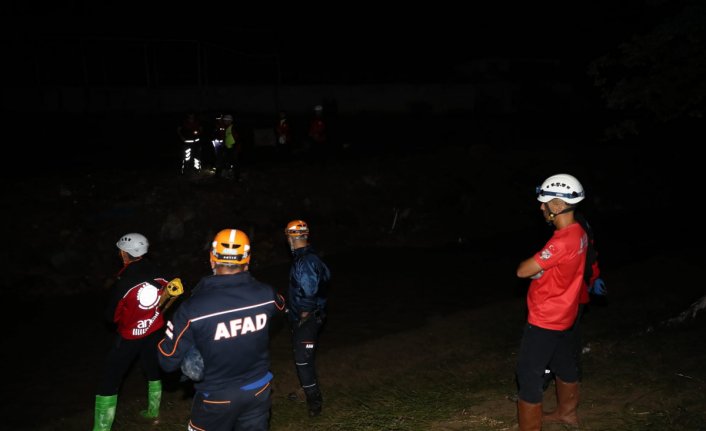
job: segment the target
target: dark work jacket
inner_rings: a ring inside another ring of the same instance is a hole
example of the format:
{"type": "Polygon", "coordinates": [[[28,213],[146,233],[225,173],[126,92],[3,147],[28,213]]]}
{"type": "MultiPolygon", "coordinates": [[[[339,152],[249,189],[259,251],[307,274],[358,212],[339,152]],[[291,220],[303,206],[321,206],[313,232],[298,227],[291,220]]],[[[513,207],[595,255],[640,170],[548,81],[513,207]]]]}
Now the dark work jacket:
{"type": "Polygon", "coordinates": [[[270,365],[269,344],[269,327],[274,314],[284,309],[284,298],[276,293],[272,287],[255,279],[248,271],[235,274],[206,276],[192,290],[192,295],[180,305],[167,325],[166,336],[159,344],[159,361],[162,368],[168,372],[177,370],[188,351],[194,347],[200,352],[204,363],[204,379],[194,384],[195,389],[201,391],[215,391],[234,385],[241,387],[259,380],[269,372],[270,365]]]}
{"type": "Polygon", "coordinates": [[[293,261],[290,270],[288,296],[289,317],[297,323],[301,312],[325,311],[327,300],[327,290],[331,277],[330,270],[310,245],[292,251],[293,261]]]}

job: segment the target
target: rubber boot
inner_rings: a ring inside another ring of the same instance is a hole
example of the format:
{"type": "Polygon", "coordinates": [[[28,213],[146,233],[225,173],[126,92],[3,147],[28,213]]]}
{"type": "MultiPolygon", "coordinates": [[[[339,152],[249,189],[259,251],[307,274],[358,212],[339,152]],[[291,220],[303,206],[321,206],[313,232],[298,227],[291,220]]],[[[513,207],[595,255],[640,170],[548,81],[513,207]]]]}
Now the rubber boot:
{"type": "Polygon", "coordinates": [[[159,410],[161,401],[162,389],[162,384],[160,380],[153,381],[148,381],[148,406],[147,410],[140,411],[140,413],[144,418],[153,419],[159,417],[159,410]]]}
{"type": "Polygon", "coordinates": [[[552,412],[544,413],[543,420],[546,423],[561,423],[571,425],[577,427],[578,423],[577,410],[579,398],[579,382],[569,383],[564,382],[557,377],[555,380],[557,399],[557,408],[552,412]]]}
{"type": "Polygon", "coordinates": [[[117,401],[117,395],[105,396],[96,395],[95,400],[94,425],[93,431],[110,431],[115,417],[117,401]]]}
{"type": "Polygon", "coordinates": [[[542,403],[529,403],[519,399],[517,404],[518,412],[518,417],[519,431],[540,431],[542,426],[542,403]]]}
{"type": "Polygon", "coordinates": [[[321,393],[317,385],[313,388],[305,388],[304,390],[306,397],[308,408],[309,416],[314,417],[320,415],[322,408],[323,401],[321,393]]]}

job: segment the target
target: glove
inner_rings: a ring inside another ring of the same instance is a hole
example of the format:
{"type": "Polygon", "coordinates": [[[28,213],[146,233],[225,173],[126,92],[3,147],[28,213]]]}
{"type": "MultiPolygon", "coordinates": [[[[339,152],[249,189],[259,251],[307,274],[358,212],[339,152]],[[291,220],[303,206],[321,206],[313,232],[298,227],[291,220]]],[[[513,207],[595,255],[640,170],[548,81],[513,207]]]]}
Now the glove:
{"type": "Polygon", "coordinates": [[[593,283],[589,290],[589,293],[599,296],[603,296],[607,295],[607,289],[605,285],[605,283],[601,278],[597,278],[593,283]]]}
{"type": "Polygon", "coordinates": [[[186,354],[181,364],[181,372],[190,379],[197,382],[203,380],[204,368],[204,364],[203,359],[199,351],[193,346],[186,354]]]}
{"type": "Polygon", "coordinates": [[[169,282],[166,287],[168,293],[170,297],[176,297],[182,295],[184,291],[184,289],[181,281],[180,278],[175,278],[169,282]]]}

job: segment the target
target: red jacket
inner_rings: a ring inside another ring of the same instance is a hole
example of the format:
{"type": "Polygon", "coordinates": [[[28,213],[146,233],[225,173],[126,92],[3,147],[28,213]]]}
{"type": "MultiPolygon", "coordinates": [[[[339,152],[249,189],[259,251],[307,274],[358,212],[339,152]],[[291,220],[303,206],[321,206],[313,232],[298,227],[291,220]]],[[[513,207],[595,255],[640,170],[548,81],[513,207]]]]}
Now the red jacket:
{"type": "Polygon", "coordinates": [[[118,275],[118,279],[111,293],[111,298],[107,312],[111,314],[112,309],[111,321],[116,324],[118,333],[125,339],[139,339],[151,334],[164,326],[163,315],[157,307],[163,290],[168,282],[149,261],[142,259],[125,266],[118,275]]]}

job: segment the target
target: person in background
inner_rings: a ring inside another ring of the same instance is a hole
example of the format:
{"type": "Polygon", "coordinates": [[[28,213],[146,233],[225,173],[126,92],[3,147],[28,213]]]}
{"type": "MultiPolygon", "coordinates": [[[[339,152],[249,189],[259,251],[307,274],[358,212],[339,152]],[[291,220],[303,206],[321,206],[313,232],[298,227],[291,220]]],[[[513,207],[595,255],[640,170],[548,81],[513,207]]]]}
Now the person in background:
{"type": "MultiPolygon", "coordinates": [[[[329,268],[322,260],[309,242],[309,229],[307,223],[298,219],[289,222],[284,231],[293,259],[289,274],[288,297],[288,318],[292,335],[292,344],[298,380],[308,406],[309,416],[314,417],[321,413],[323,401],[316,368],[316,355],[320,334],[326,321],[327,291],[331,276],[329,268]]],[[[292,400],[302,400],[301,392],[291,392],[288,397],[292,400]]]]}
{"type": "Polygon", "coordinates": [[[201,170],[201,143],[200,139],[203,131],[200,123],[197,117],[194,113],[187,113],[181,125],[177,128],[178,135],[182,143],[182,153],[181,174],[184,174],[191,170],[198,174],[201,170]]]}
{"type": "Polygon", "coordinates": [[[546,222],[554,227],[553,235],[537,253],[520,263],[517,269],[517,277],[532,279],[527,294],[528,316],[521,342],[516,370],[517,382],[519,391],[517,404],[519,429],[523,431],[540,430],[543,423],[557,422],[578,427],[579,375],[572,328],[578,316],[579,300],[584,284],[583,280],[589,237],[573,215],[577,205],[585,196],[583,186],[576,178],[568,174],[559,174],[547,178],[537,190],[537,199],[541,202],[540,209],[546,222]],[[542,412],[543,378],[547,366],[556,377],[557,407],[555,411],[546,414],[542,412]]]}
{"type": "Polygon", "coordinates": [[[95,399],[94,426],[92,431],[109,431],[114,420],[119,389],[123,379],[133,362],[139,358],[139,364],[147,380],[148,405],[146,410],[141,412],[142,416],[151,420],[158,418],[162,392],[161,373],[157,358],[157,344],[163,334],[162,329],[164,325],[163,315],[159,307],[162,293],[168,284],[160,269],[146,258],[149,246],[148,238],[138,233],[129,233],[122,236],[116,244],[123,266],[117,275],[117,280],[111,290],[108,304],[105,310],[106,319],[117,326],[117,334],[105,362],[104,370],[95,399]]]}
{"type": "Polygon", "coordinates": [[[279,117],[275,129],[276,143],[277,153],[280,158],[286,158],[291,152],[292,138],[292,134],[286,111],[282,110],[279,113],[279,117]]]}
{"type": "MultiPolygon", "coordinates": [[[[581,359],[583,351],[581,324],[584,314],[590,302],[591,298],[604,298],[607,294],[605,283],[600,276],[601,274],[595,242],[592,228],[584,216],[579,212],[575,212],[575,219],[582,226],[588,237],[588,246],[586,254],[586,261],[583,279],[584,283],[580,293],[578,314],[575,322],[572,328],[574,351],[576,358],[579,376],[579,382],[582,377],[582,363],[581,359]]],[[[544,391],[548,388],[555,376],[550,369],[546,369],[544,376],[544,391]]]]}
{"type": "Polygon", "coordinates": [[[311,145],[311,150],[315,159],[322,163],[326,161],[330,150],[328,147],[327,130],[326,123],[324,119],[323,110],[323,105],[316,105],[314,108],[314,115],[310,123],[308,135],[311,145]]]}
{"type": "Polygon", "coordinates": [[[217,233],[212,242],[210,252],[210,265],[214,275],[203,277],[192,291],[191,296],[180,305],[167,325],[166,335],[159,345],[159,362],[164,371],[171,372],[180,369],[194,381],[195,393],[188,430],[224,431],[243,430],[266,431],[269,427],[271,400],[271,380],[269,344],[269,328],[275,314],[285,308],[285,299],[270,286],[255,279],[248,270],[251,257],[250,240],[245,233],[237,229],[224,229],[217,233]]]}
{"type": "Polygon", "coordinates": [[[224,128],[223,135],[223,147],[219,154],[216,170],[216,177],[221,178],[239,180],[240,175],[238,163],[242,147],[239,136],[233,124],[233,116],[229,114],[225,114],[222,119],[224,128]]]}

